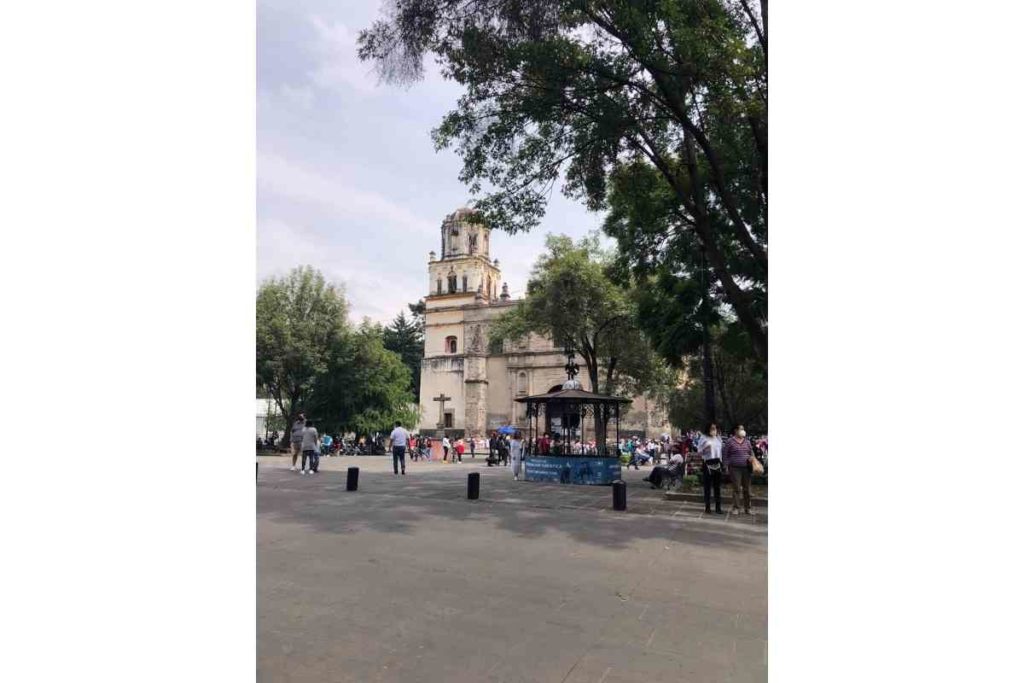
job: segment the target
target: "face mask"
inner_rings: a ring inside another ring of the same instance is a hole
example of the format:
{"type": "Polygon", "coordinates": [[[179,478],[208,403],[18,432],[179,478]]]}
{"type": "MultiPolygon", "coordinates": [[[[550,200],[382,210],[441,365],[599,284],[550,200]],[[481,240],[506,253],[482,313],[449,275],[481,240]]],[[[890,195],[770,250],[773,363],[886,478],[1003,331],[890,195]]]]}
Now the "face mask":
{"type": "Polygon", "coordinates": [[[737,436],[741,438],[745,438],[746,434],[745,430],[742,430],[742,429],[737,432],[737,436]]]}

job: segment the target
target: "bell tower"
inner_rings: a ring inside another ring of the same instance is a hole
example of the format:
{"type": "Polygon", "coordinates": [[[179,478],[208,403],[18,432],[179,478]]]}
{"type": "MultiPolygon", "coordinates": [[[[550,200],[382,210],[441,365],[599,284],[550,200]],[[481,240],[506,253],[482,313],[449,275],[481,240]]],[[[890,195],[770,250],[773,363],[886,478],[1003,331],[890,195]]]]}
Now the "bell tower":
{"type": "Polygon", "coordinates": [[[496,301],[500,295],[501,275],[497,260],[492,261],[489,255],[490,227],[473,220],[479,216],[473,209],[463,207],[445,217],[441,226],[441,248],[440,257],[434,252],[430,252],[428,294],[428,299],[458,295],[475,297],[479,295],[485,302],[496,301]]]}

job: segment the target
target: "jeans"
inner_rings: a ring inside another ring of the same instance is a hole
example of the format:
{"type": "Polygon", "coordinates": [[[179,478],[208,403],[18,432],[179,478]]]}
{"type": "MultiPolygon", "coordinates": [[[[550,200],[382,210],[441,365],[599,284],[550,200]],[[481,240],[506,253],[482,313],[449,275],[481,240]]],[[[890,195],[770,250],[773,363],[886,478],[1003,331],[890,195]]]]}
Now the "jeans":
{"type": "Polygon", "coordinates": [[[705,508],[710,510],[711,493],[713,488],[714,494],[716,512],[721,510],[721,482],[722,474],[721,469],[713,470],[709,470],[705,462],[702,466],[704,498],[705,508]]]}
{"type": "Polygon", "coordinates": [[[319,455],[317,451],[313,450],[307,450],[302,452],[302,470],[307,470],[307,459],[310,467],[308,469],[315,472],[318,471],[319,459],[319,455]]]}
{"type": "Polygon", "coordinates": [[[729,465],[729,471],[733,500],[733,508],[740,508],[740,490],[742,487],[743,507],[744,512],[749,512],[750,506],[750,497],[751,471],[749,465],[729,465]]]}
{"type": "Polygon", "coordinates": [[[403,474],[405,471],[405,456],[406,446],[393,446],[393,461],[394,473],[398,475],[399,469],[399,461],[401,464],[401,470],[403,474]]]}

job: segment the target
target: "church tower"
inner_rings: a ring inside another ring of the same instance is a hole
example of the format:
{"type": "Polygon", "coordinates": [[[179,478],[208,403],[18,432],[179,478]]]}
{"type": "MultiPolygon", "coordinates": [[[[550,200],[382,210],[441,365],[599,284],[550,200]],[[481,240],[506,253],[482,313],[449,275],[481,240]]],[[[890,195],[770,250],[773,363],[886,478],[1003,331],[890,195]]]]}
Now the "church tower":
{"type": "Polygon", "coordinates": [[[479,292],[485,301],[496,300],[499,296],[500,284],[500,272],[497,260],[491,261],[489,254],[490,227],[470,221],[476,213],[470,208],[461,208],[445,217],[441,227],[441,253],[439,259],[434,252],[430,253],[428,296],[433,297],[453,295],[474,295],[479,292]]]}
{"type": "Polygon", "coordinates": [[[426,297],[424,362],[421,371],[421,426],[446,429],[452,432],[480,436],[486,433],[488,406],[487,349],[485,311],[501,299],[502,284],[498,260],[490,258],[490,228],[473,220],[478,215],[470,208],[460,208],[443,219],[441,227],[441,254],[430,252],[428,293],[426,297]],[[434,401],[439,397],[445,397],[444,401],[434,401]]]}

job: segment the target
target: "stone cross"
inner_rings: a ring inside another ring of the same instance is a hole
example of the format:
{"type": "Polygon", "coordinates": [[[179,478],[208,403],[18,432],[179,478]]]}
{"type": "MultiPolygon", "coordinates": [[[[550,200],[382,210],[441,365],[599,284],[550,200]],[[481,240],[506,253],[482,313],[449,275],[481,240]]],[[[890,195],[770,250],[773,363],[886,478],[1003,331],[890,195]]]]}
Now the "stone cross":
{"type": "Polygon", "coordinates": [[[443,392],[438,396],[433,398],[433,400],[439,402],[439,416],[438,429],[444,429],[444,406],[447,401],[452,400],[452,397],[446,396],[443,392]]]}

